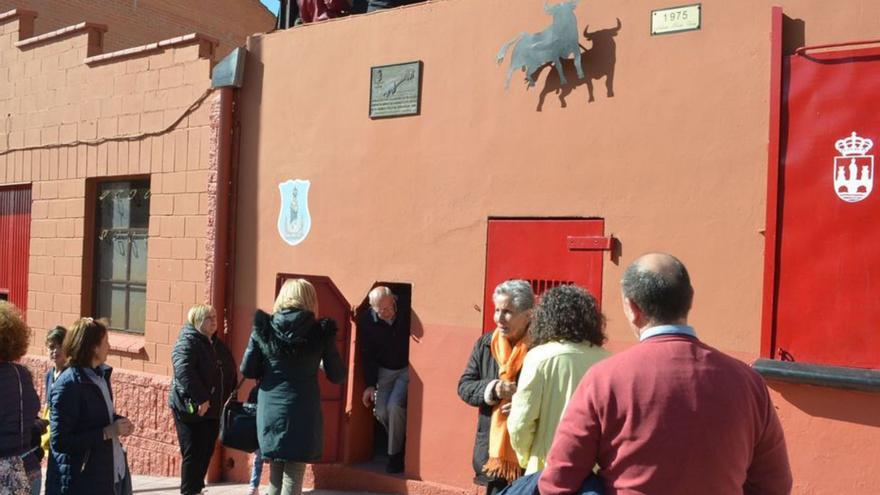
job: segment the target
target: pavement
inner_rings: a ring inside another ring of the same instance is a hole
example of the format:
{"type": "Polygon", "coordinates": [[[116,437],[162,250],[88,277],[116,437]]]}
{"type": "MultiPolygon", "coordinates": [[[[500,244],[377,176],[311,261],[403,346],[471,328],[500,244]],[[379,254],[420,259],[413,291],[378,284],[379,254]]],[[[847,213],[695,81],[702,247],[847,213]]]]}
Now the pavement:
{"type": "MultiPolygon", "coordinates": [[[[171,478],[136,475],[132,478],[134,494],[149,495],[180,495],[179,478],[171,478]]],[[[245,495],[250,494],[250,486],[246,483],[221,483],[208,485],[205,490],[206,495],[245,495]]],[[[304,490],[303,494],[318,495],[370,495],[365,492],[345,492],[325,490],[304,490]]],[[[260,489],[260,494],[264,495],[268,493],[268,487],[264,485],[260,489]]]]}

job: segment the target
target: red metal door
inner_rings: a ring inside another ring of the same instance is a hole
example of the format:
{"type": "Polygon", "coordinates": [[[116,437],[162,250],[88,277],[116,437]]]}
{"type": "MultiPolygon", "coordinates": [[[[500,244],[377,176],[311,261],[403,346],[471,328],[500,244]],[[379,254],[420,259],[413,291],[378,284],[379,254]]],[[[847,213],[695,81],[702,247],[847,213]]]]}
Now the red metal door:
{"type": "Polygon", "coordinates": [[[31,212],[31,185],[26,185],[0,187],[0,299],[6,299],[13,303],[23,312],[27,310],[29,251],[31,212]]]}
{"type": "Polygon", "coordinates": [[[782,154],[776,303],[775,342],[771,356],[800,362],[862,368],[880,368],[880,335],[877,324],[880,319],[880,231],[875,226],[880,216],[880,199],[874,179],[874,152],[880,144],[880,102],[875,88],[880,87],[880,48],[813,53],[804,52],[788,57],[784,64],[782,154]]]}
{"type": "MultiPolygon", "coordinates": [[[[329,277],[323,276],[292,274],[277,274],[276,279],[276,296],[285,280],[299,278],[305,279],[312,283],[316,290],[319,303],[319,317],[326,317],[334,319],[338,326],[338,332],[336,338],[336,344],[343,362],[347,365],[349,361],[349,342],[351,326],[351,306],[329,277]]],[[[323,415],[324,435],[323,456],[319,462],[324,463],[340,462],[344,438],[342,433],[346,398],[346,384],[337,385],[330,382],[323,373],[319,373],[319,384],[321,392],[321,406],[323,415]]]]}
{"type": "Polygon", "coordinates": [[[530,280],[537,295],[554,286],[573,283],[584,287],[601,303],[603,247],[589,248],[595,240],[600,245],[604,234],[604,219],[490,219],[488,224],[486,276],[484,306],[484,332],[494,330],[492,293],[497,284],[509,279],[516,278],[530,280]]]}

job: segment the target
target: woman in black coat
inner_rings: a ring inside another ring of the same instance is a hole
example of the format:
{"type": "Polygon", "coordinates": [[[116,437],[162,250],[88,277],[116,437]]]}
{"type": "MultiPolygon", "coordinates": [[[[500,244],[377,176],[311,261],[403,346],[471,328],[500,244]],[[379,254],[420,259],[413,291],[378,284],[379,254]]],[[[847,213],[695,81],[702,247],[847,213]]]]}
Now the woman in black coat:
{"type": "Polygon", "coordinates": [[[345,380],[346,371],[335,344],[336,324],[330,319],[316,320],[318,302],[314,287],[305,279],[292,279],[283,285],[275,302],[274,313],[270,315],[258,310],[255,315],[253,331],[241,365],[243,376],[260,380],[257,408],[257,425],[260,450],[265,461],[270,463],[270,495],[297,495],[301,494],[304,463],[316,461],[322,457],[323,435],[323,420],[320,403],[321,399],[317,373],[321,366],[331,382],[339,384],[345,380]]]}
{"type": "Polygon", "coordinates": [[[115,413],[110,385],[111,367],[104,365],[110,349],[107,329],[102,323],[91,318],[82,318],[76,322],[66,336],[62,347],[67,357],[67,367],[55,382],[49,399],[51,428],[50,439],[50,451],[45,490],[46,495],[63,495],[120,494],[125,489],[130,492],[130,479],[122,446],[119,437],[131,434],[135,428],[131,422],[115,413]]]}
{"type": "Polygon", "coordinates": [[[173,413],[182,457],[181,470],[181,494],[188,495],[201,493],[205,485],[204,480],[214,449],[219,430],[219,419],[222,407],[237,383],[237,373],[234,361],[228,347],[215,335],[217,328],[217,318],[215,310],[210,305],[195,305],[188,311],[187,322],[182,328],[172,352],[173,379],[169,394],[169,404],[173,413]]]}
{"type": "Polygon", "coordinates": [[[472,460],[475,474],[474,483],[486,486],[486,495],[492,495],[504,489],[508,484],[509,480],[486,473],[485,467],[490,457],[489,453],[491,422],[494,409],[499,406],[505,416],[509,411],[510,399],[516,390],[516,379],[509,381],[499,380],[499,365],[492,353],[493,334],[498,334],[512,343],[517,343],[525,338],[534,304],[534,295],[530,284],[524,280],[508,280],[498,285],[493,293],[494,313],[494,320],[497,326],[495,330],[480,337],[475,344],[465,369],[458,383],[458,395],[465,403],[478,408],[478,424],[472,460]]]}

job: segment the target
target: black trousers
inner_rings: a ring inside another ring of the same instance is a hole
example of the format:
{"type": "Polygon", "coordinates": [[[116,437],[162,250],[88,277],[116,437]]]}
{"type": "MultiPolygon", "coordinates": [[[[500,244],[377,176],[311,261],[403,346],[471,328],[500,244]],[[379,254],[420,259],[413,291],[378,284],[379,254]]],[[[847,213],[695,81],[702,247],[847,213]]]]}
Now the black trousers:
{"type": "Polygon", "coordinates": [[[182,457],[181,470],[181,495],[194,495],[200,493],[205,487],[204,481],[215,446],[219,431],[219,419],[204,419],[194,422],[182,422],[175,413],[175,425],[182,457]]]}

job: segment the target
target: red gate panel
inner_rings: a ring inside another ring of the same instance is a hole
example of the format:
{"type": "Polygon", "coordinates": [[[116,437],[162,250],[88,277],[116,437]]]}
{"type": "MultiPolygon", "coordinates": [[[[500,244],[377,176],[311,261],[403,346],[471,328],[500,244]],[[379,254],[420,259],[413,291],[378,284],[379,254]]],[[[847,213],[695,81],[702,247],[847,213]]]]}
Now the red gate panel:
{"type": "MultiPolygon", "coordinates": [[[[328,317],[334,319],[339,327],[336,337],[336,344],[344,365],[349,363],[349,341],[351,326],[351,306],[329,277],[322,276],[291,274],[277,274],[276,279],[276,296],[285,281],[289,279],[302,278],[312,283],[315,287],[319,303],[319,317],[328,317]]],[[[323,373],[319,373],[319,384],[321,392],[321,406],[323,415],[324,435],[323,456],[319,462],[324,463],[340,462],[342,460],[343,426],[346,398],[346,383],[337,385],[330,382],[323,373]]]]}
{"type": "Polygon", "coordinates": [[[31,214],[31,185],[26,185],[0,187],[0,299],[6,299],[13,303],[23,312],[27,310],[28,286],[29,249],[31,214]]]}
{"type": "Polygon", "coordinates": [[[781,159],[779,237],[774,357],[808,363],[867,368],[880,368],[880,302],[880,231],[875,227],[880,215],[880,200],[874,178],[876,150],[880,147],[880,100],[876,97],[880,83],[880,48],[817,53],[803,52],[787,58],[784,63],[782,154],[781,159]]]}
{"type": "Polygon", "coordinates": [[[537,295],[554,286],[573,283],[584,287],[601,303],[603,248],[597,245],[598,249],[591,249],[583,238],[601,238],[604,234],[604,219],[490,219],[488,224],[486,278],[485,287],[483,332],[494,330],[492,293],[498,284],[509,279],[516,278],[530,280],[537,295]]]}

